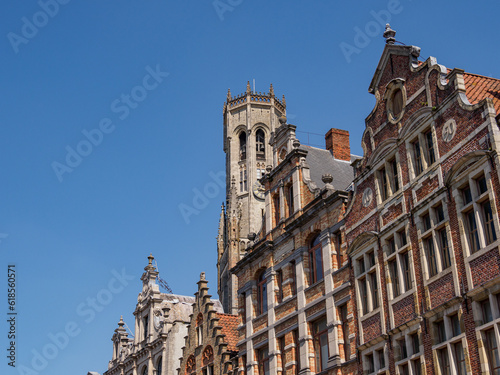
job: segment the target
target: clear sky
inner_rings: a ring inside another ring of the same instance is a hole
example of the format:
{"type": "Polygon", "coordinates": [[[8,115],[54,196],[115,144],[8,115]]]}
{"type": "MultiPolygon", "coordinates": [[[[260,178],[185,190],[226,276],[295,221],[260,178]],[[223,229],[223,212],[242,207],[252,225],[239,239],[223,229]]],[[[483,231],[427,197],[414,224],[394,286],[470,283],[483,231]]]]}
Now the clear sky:
{"type": "Polygon", "coordinates": [[[0,370],[1,374],[84,374],[88,371],[104,372],[112,353],[111,337],[121,314],[131,329],[134,325],[133,312],[141,286],[140,278],[150,252],[156,257],[161,276],[177,294],[193,295],[200,272],[206,271],[212,295],[216,296],[216,238],[221,203],[226,195],[218,180],[223,176],[225,157],[222,147],[222,110],[228,87],[234,95],[244,92],[248,79],[263,93],[272,81],[277,96],[286,95],[289,122],[298,126],[301,142],[324,146],[323,135],[332,127],[350,130],[352,152],[361,155],[360,139],[366,118],[375,102],[367,90],[384,46],[383,25],[389,20],[399,42],[420,46],[422,60],[432,56],[449,68],[457,67],[473,73],[500,77],[498,46],[498,1],[462,2],[393,0],[387,1],[310,1],[214,0],[84,1],[69,0],[5,1],[0,5],[0,59],[2,75],[0,90],[0,279],[1,347],[0,370]],[[7,267],[16,265],[16,368],[8,367],[8,324],[7,267]]]}

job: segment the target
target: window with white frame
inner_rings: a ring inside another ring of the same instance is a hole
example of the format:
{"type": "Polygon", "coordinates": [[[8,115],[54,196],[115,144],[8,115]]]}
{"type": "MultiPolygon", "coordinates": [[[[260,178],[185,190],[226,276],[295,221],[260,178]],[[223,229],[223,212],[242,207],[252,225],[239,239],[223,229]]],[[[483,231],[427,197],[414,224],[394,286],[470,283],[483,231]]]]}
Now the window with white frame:
{"type": "Polygon", "coordinates": [[[405,226],[387,237],[385,240],[385,257],[387,266],[387,270],[390,277],[390,282],[387,283],[389,295],[395,298],[413,288],[413,278],[412,255],[408,245],[405,226]]]}
{"type": "Polygon", "coordinates": [[[397,192],[400,188],[398,166],[396,156],[391,157],[393,158],[388,158],[384,163],[384,164],[378,171],[378,180],[380,196],[380,201],[383,202],[397,192]]]}
{"type": "Polygon", "coordinates": [[[461,211],[465,237],[465,242],[467,247],[468,255],[471,255],[488,246],[497,240],[497,217],[493,202],[493,190],[491,186],[491,181],[488,181],[483,171],[482,173],[474,177],[469,177],[467,182],[459,188],[459,202],[461,199],[461,211]]]}
{"type": "Polygon", "coordinates": [[[439,203],[420,215],[420,234],[422,241],[424,260],[424,265],[428,279],[447,269],[451,266],[452,253],[450,236],[448,235],[449,229],[448,218],[442,202],[439,203]]]}
{"type": "Polygon", "coordinates": [[[356,280],[358,291],[358,304],[361,308],[361,315],[365,315],[378,308],[380,296],[378,285],[378,275],[375,249],[371,249],[366,252],[355,260],[356,264],[356,280]]]}
{"type": "Polygon", "coordinates": [[[460,310],[456,310],[437,319],[432,324],[432,329],[434,358],[438,360],[435,363],[436,373],[443,375],[447,374],[454,375],[467,375],[467,370],[465,358],[467,357],[467,343],[463,327],[464,323],[462,321],[460,310]]]}
{"type": "Polygon", "coordinates": [[[486,358],[487,362],[487,367],[486,372],[495,375],[500,375],[500,355],[498,347],[500,340],[500,294],[489,294],[485,299],[473,302],[473,312],[475,321],[478,322],[476,330],[479,332],[479,336],[483,343],[484,344],[479,346],[486,358]]]}
{"type": "Polygon", "coordinates": [[[420,133],[412,140],[408,144],[412,160],[413,173],[414,177],[418,176],[435,162],[437,158],[436,145],[432,129],[428,128],[428,129],[420,133]]]}

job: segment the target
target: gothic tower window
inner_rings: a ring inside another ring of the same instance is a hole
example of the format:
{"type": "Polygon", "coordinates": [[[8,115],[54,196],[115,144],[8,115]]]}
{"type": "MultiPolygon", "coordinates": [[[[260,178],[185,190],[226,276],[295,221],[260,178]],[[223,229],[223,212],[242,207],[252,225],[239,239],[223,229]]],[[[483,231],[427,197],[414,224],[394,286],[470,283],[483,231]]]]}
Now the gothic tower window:
{"type": "Polygon", "coordinates": [[[247,139],[246,134],[244,131],[240,133],[239,138],[239,143],[240,149],[239,147],[240,153],[240,160],[246,160],[246,147],[247,139]]]}
{"type": "Polygon", "coordinates": [[[162,360],[163,360],[161,356],[160,356],[157,362],[156,370],[156,374],[158,375],[162,375],[162,360]]]}
{"type": "Polygon", "coordinates": [[[143,340],[146,340],[148,336],[148,325],[149,319],[148,315],[145,315],[143,319],[143,340]]]}
{"type": "Polygon", "coordinates": [[[264,159],[265,157],[265,137],[264,132],[262,129],[258,129],[256,133],[256,154],[258,159],[264,159]]]}

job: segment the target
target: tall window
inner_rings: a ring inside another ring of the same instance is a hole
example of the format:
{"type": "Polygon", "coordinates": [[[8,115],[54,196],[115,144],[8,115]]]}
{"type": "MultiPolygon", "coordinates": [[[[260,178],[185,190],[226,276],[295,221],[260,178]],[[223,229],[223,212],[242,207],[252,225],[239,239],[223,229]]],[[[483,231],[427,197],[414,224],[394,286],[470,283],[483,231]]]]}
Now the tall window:
{"type": "Polygon", "coordinates": [[[315,283],[323,279],[323,269],[322,250],[321,243],[319,239],[319,235],[312,240],[309,250],[309,260],[310,276],[310,280],[311,284],[315,283]]]}
{"type": "Polygon", "coordinates": [[[156,370],[156,374],[159,375],[163,375],[162,370],[162,364],[163,360],[161,356],[160,356],[157,362],[156,370]]]}
{"type": "Polygon", "coordinates": [[[278,304],[282,302],[283,300],[283,290],[282,286],[283,282],[283,273],[281,269],[276,271],[276,288],[274,289],[277,289],[276,298],[278,304]]]}
{"type": "Polygon", "coordinates": [[[413,171],[415,176],[417,176],[430,166],[436,161],[436,150],[432,131],[430,129],[418,135],[416,139],[412,142],[410,149],[413,155],[413,171]]]}
{"type": "Polygon", "coordinates": [[[296,273],[296,263],[293,259],[290,263],[290,269],[291,287],[292,295],[296,295],[297,293],[296,273]]]}
{"type": "Polygon", "coordinates": [[[264,132],[262,129],[258,129],[256,133],[256,154],[257,158],[265,158],[265,137],[264,132]]]}
{"type": "Polygon", "coordinates": [[[268,375],[270,374],[269,367],[269,355],[268,348],[266,347],[261,349],[257,352],[258,356],[259,368],[259,375],[268,375]]]}
{"type": "Polygon", "coordinates": [[[491,375],[500,375],[500,358],[499,354],[497,341],[494,329],[484,332],[486,344],[486,352],[488,360],[488,364],[490,371],[491,375]]]}
{"type": "Polygon", "coordinates": [[[285,344],[285,336],[281,336],[283,337],[278,338],[278,342],[279,346],[280,354],[281,367],[284,375],[285,372],[286,361],[285,344]]]}
{"type": "Polygon", "coordinates": [[[400,186],[399,181],[398,169],[396,157],[395,156],[390,159],[384,163],[383,167],[378,170],[378,175],[379,189],[381,196],[381,201],[384,201],[390,197],[398,191],[400,186]]]}
{"type": "Polygon", "coordinates": [[[258,282],[257,299],[258,297],[258,315],[265,313],[268,309],[267,298],[267,281],[263,274],[266,272],[262,272],[259,277],[258,282]]]}
{"type": "Polygon", "coordinates": [[[433,207],[427,212],[421,216],[421,228],[420,232],[422,237],[422,241],[424,249],[424,253],[426,261],[427,275],[428,278],[432,277],[451,266],[451,250],[449,245],[447,223],[442,203],[437,204],[439,205],[433,207]]]}
{"type": "Polygon", "coordinates": [[[388,294],[394,298],[412,289],[413,287],[412,264],[412,259],[407,242],[406,229],[402,228],[392,236],[392,235],[385,240],[385,251],[387,263],[387,270],[390,277],[390,284],[388,284],[388,294]]]}
{"type": "Polygon", "coordinates": [[[293,342],[295,346],[294,355],[296,364],[295,366],[295,370],[294,375],[298,375],[300,370],[300,349],[298,337],[298,330],[295,330],[292,332],[293,336],[293,342]]]}
{"type": "Polygon", "coordinates": [[[197,345],[199,346],[203,344],[203,316],[200,312],[197,317],[196,325],[197,339],[197,345]]]}
{"type": "Polygon", "coordinates": [[[147,315],[146,314],[143,318],[143,340],[146,340],[148,337],[148,330],[149,316],[147,315]]]}
{"type": "Polygon", "coordinates": [[[281,215],[280,214],[280,203],[279,192],[278,192],[273,196],[274,214],[274,218],[275,226],[277,226],[280,220],[281,215]]]}
{"type": "Polygon", "coordinates": [[[240,169],[240,192],[245,192],[248,190],[247,179],[247,173],[246,166],[241,166],[240,169]]]}
{"type": "Polygon", "coordinates": [[[316,372],[320,372],[326,369],[329,355],[328,346],[328,332],[325,318],[313,323],[313,336],[315,355],[316,368],[316,372]]]}
{"type": "Polygon", "coordinates": [[[339,232],[334,235],[335,242],[336,256],[337,264],[337,268],[341,268],[343,264],[341,249],[342,242],[341,237],[341,233],[339,232]]]}
{"type": "Polygon", "coordinates": [[[358,296],[358,305],[361,306],[361,315],[364,315],[379,307],[379,300],[380,296],[378,288],[378,279],[376,263],[376,255],[374,249],[366,252],[355,260],[356,267],[355,268],[355,272],[357,280],[356,284],[359,291],[358,296]]]}
{"type": "Polygon", "coordinates": [[[287,200],[288,216],[289,216],[293,215],[294,211],[294,197],[293,186],[291,183],[288,187],[287,192],[287,200]]]}
{"type": "Polygon", "coordinates": [[[470,180],[460,189],[463,202],[461,211],[465,229],[466,241],[470,255],[491,244],[497,240],[496,223],[497,219],[493,213],[490,194],[492,194],[487,182],[485,175],[481,174],[480,176],[470,180]]]}
{"type": "Polygon", "coordinates": [[[240,160],[246,160],[246,139],[247,141],[246,133],[243,131],[242,131],[239,136],[239,142],[240,160]]]}
{"type": "Polygon", "coordinates": [[[419,333],[414,331],[400,335],[400,338],[396,338],[394,346],[396,349],[396,356],[395,360],[398,364],[397,367],[399,371],[399,374],[410,374],[410,368],[413,375],[421,374],[421,362],[420,358],[423,353],[420,353],[420,344],[419,333]]]}

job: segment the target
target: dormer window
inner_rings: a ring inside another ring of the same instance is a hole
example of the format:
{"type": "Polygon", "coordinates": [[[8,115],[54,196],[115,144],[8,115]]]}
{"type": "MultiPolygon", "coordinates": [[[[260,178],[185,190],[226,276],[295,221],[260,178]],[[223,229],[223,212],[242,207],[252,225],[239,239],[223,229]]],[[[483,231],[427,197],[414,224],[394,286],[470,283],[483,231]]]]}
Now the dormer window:
{"type": "Polygon", "coordinates": [[[239,136],[239,142],[240,158],[239,161],[246,160],[246,146],[247,140],[246,133],[243,131],[242,131],[239,136]]]}
{"type": "Polygon", "coordinates": [[[256,152],[257,158],[261,159],[265,158],[265,137],[264,132],[262,129],[258,129],[256,133],[256,152]]]}

